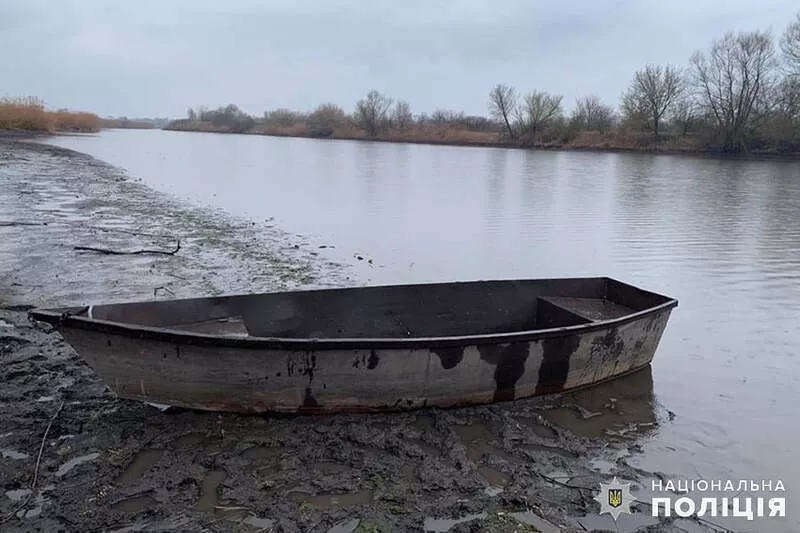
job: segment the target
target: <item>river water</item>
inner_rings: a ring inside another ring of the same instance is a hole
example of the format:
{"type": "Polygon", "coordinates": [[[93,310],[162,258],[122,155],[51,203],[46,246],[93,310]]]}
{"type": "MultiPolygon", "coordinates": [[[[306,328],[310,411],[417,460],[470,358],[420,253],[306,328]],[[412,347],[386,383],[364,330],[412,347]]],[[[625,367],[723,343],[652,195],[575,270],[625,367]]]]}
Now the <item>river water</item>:
{"type": "Polygon", "coordinates": [[[221,208],[238,217],[260,220],[272,218],[278,227],[307,236],[313,245],[335,245],[323,251],[333,260],[363,258],[363,279],[370,283],[396,283],[527,277],[609,276],[678,298],[680,305],[674,312],[653,363],[653,396],[674,415],[629,463],[672,479],[783,481],[790,524],[757,520],[744,527],[760,531],[800,530],[800,463],[796,458],[800,390],[800,163],[781,161],[737,161],[685,156],[507,150],[155,131],[111,130],[92,136],[58,137],[47,142],[84,152],[122,168],[155,189],[196,203],[221,208]]]}

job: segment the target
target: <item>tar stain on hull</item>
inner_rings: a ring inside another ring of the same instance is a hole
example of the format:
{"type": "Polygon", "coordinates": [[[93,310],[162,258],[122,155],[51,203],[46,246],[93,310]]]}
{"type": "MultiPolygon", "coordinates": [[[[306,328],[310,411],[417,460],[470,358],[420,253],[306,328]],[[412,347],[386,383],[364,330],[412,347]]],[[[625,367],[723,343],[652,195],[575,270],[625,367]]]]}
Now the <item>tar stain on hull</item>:
{"type": "Polygon", "coordinates": [[[305,390],[305,395],[303,403],[303,407],[317,407],[318,404],[314,397],[312,393],[311,387],[307,387],[305,390]]]}
{"type": "Polygon", "coordinates": [[[370,351],[370,355],[367,364],[367,368],[370,370],[376,368],[379,362],[379,357],[374,349],[370,351]]]}
{"type": "Polygon", "coordinates": [[[451,347],[449,348],[440,348],[432,350],[439,358],[443,369],[451,369],[455,367],[463,360],[464,352],[464,347],[451,347]]]}
{"type": "Polygon", "coordinates": [[[600,357],[603,365],[609,364],[618,361],[624,349],[624,342],[619,333],[616,327],[611,329],[603,336],[593,341],[591,349],[591,353],[592,357],[600,357]]]}
{"type": "Polygon", "coordinates": [[[493,401],[510,401],[515,399],[516,394],[515,385],[523,374],[530,349],[530,342],[518,342],[500,346],[494,345],[478,346],[481,359],[495,366],[494,376],[496,387],[493,401]]]}
{"type": "Polygon", "coordinates": [[[576,335],[546,338],[542,342],[542,361],[534,395],[557,393],[563,391],[569,372],[571,355],[576,351],[580,343],[580,337],[576,335]]]}

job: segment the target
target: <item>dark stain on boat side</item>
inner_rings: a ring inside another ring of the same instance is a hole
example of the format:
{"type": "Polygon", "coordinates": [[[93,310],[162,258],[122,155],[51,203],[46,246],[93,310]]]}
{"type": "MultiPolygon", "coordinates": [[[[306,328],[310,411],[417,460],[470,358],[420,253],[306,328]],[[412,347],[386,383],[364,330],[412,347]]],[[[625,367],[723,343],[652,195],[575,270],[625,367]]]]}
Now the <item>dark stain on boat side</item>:
{"type": "Polygon", "coordinates": [[[312,352],[307,352],[305,358],[304,357],[305,367],[304,374],[309,377],[309,381],[313,381],[314,373],[316,369],[317,363],[317,356],[312,352]]]}
{"type": "Polygon", "coordinates": [[[530,342],[516,342],[503,345],[485,345],[478,348],[482,360],[495,365],[494,377],[496,385],[493,401],[510,401],[515,399],[516,394],[515,385],[524,372],[525,364],[529,354],[530,342]]]}
{"type": "Polygon", "coordinates": [[[306,387],[304,399],[303,403],[303,407],[317,407],[318,404],[313,395],[311,387],[306,387]]]}
{"type": "Polygon", "coordinates": [[[463,359],[464,351],[464,347],[445,347],[432,350],[439,358],[443,369],[451,369],[457,366],[463,359]]]}
{"type": "Polygon", "coordinates": [[[368,361],[367,368],[370,370],[376,368],[379,362],[379,357],[374,349],[370,350],[370,355],[368,361]]]}
{"type": "Polygon", "coordinates": [[[542,340],[542,346],[543,356],[535,391],[535,395],[559,392],[564,389],[570,366],[571,355],[576,351],[580,343],[580,337],[576,335],[562,337],[553,337],[542,340]]]}
{"type": "Polygon", "coordinates": [[[604,363],[618,360],[624,348],[624,342],[622,338],[619,334],[618,328],[615,327],[608,330],[606,334],[601,337],[597,338],[592,342],[591,353],[592,357],[600,357],[604,363]]]}

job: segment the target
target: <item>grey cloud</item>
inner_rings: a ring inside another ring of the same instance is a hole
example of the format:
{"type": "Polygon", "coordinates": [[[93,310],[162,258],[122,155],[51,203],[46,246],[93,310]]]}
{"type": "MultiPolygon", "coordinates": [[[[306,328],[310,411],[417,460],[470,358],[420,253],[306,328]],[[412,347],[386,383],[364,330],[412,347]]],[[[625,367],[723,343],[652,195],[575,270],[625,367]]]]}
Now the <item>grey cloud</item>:
{"type": "Polygon", "coordinates": [[[348,109],[371,87],[411,102],[415,111],[430,111],[439,107],[486,114],[486,94],[495,83],[512,83],[523,91],[538,89],[563,94],[568,106],[579,96],[594,92],[613,105],[636,69],[648,62],[686,64],[693,50],[704,47],[727,30],[772,28],[778,34],[798,8],[785,0],[675,1],[671,2],[556,0],[375,1],[345,0],[315,1],[172,1],[106,2],[98,0],[3,0],[0,10],[0,47],[17,51],[2,58],[0,94],[42,96],[51,106],[86,109],[110,115],[183,115],[187,106],[236,103],[254,114],[278,105],[308,110],[323,101],[333,101],[348,109]]]}

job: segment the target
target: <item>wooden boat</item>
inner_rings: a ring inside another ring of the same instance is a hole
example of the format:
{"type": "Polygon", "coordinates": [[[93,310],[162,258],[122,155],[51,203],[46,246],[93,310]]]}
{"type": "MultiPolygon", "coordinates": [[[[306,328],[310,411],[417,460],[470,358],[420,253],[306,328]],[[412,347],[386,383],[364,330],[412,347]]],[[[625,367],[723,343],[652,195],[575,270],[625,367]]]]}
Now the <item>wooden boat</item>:
{"type": "Polygon", "coordinates": [[[505,280],[327,289],[101,305],[78,308],[37,309],[29,313],[33,319],[51,323],[119,397],[175,406],[216,411],[318,413],[402,410],[428,406],[445,407],[512,400],[584,387],[634,371],[650,364],[677,300],[607,278],[505,280]]]}

